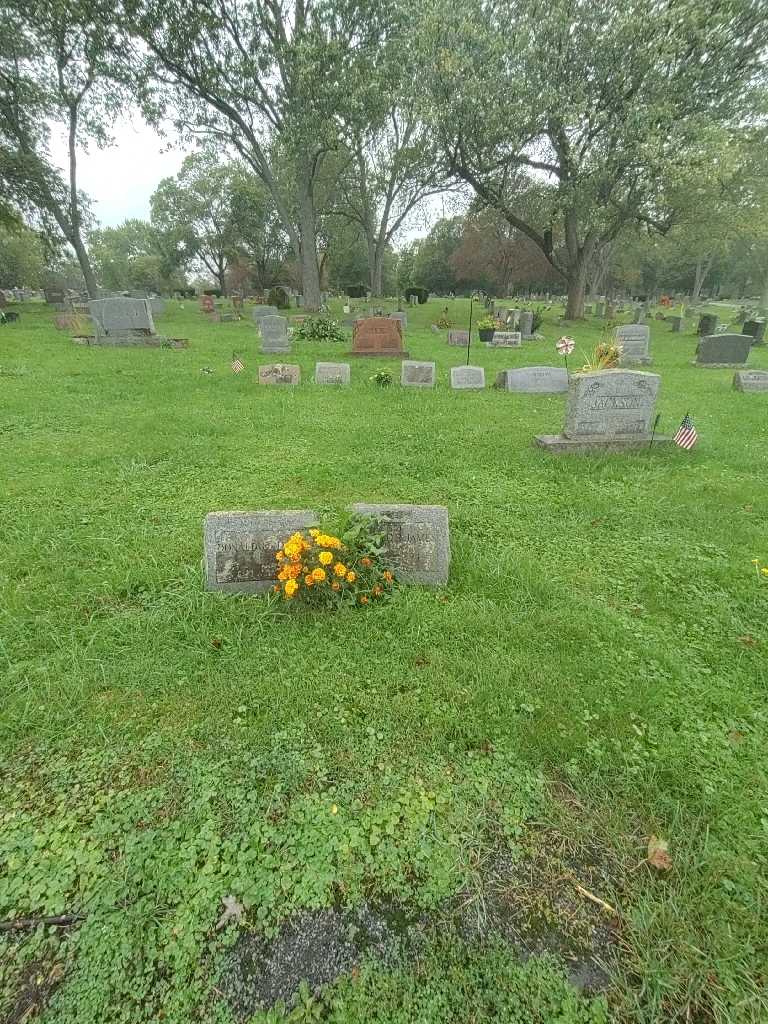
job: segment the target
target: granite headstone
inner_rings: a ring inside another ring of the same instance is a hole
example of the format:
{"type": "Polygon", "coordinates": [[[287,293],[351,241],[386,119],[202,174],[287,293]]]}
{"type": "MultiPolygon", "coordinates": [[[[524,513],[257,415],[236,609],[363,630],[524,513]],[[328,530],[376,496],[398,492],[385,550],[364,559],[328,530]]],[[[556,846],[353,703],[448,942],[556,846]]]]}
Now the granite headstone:
{"type": "Polygon", "coordinates": [[[231,512],[210,512],[204,520],[204,540],[206,589],[235,593],[266,593],[275,585],[278,569],[275,554],[294,532],[301,531],[317,525],[316,515],[308,510],[288,510],[290,511],[231,512]]]}
{"type": "Polygon", "coordinates": [[[742,370],[735,373],[733,380],[733,388],[740,391],[768,391],[768,371],[754,370],[742,370]]]}
{"type": "Polygon", "coordinates": [[[371,517],[380,531],[384,534],[385,560],[391,565],[397,580],[404,583],[442,585],[448,581],[450,561],[450,544],[448,510],[442,506],[414,505],[381,505],[360,503],[350,507],[353,513],[371,517]]]}
{"type": "Polygon", "coordinates": [[[484,368],[475,366],[459,366],[451,368],[450,373],[451,388],[457,390],[477,390],[485,388],[485,373],[484,368]]]}
{"type": "Polygon", "coordinates": [[[258,325],[261,336],[261,353],[287,353],[291,351],[291,343],[288,334],[288,322],[286,318],[279,315],[269,314],[259,318],[258,325]]]}
{"type": "Polygon", "coordinates": [[[430,388],[435,386],[436,380],[436,363],[430,362],[404,360],[401,365],[401,385],[405,387],[430,388]]]}
{"type": "Polygon", "coordinates": [[[562,393],[568,391],[568,372],[563,368],[547,366],[535,366],[501,371],[496,377],[496,387],[510,392],[533,393],[562,393]]]}
{"type": "Polygon", "coordinates": [[[750,335],[728,334],[717,334],[704,337],[699,342],[696,351],[696,360],[694,365],[699,366],[719,367],[740,366],[746,365],[753,339],[750,335]]]}
{"type": "Polygon", "coordinates": [[[293,364],[271,364],[259,366],[259,370],[258,379],[260,384],[289,385],[298,385],[300,382],[300,366],[293,364]]]}
{"type": "Polygon", "coordinates": [[[315,366],[315,383],[325,385],[349,385],[351,378],[351,369],[349,363],[317,362],[315,366]]]}

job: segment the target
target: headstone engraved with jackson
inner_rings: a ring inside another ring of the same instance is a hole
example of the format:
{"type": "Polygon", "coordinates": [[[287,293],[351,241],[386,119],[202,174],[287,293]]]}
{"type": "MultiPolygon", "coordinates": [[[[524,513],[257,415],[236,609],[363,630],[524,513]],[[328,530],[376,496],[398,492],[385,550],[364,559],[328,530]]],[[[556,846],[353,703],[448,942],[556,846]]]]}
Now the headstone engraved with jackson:
{"type": "Polygon", "coordinates": [[[741,391],[768,391],[768,371],[752,370],[740,370],[734,375],[733,382],[734,389],[741,391]]]}
{"type": "Polygon", "coordinates": [[[655,407],[661,380],[658,375],[645,372],[618,369],[574,374],[570,376],[565,425],[561,435],[539,435],[535,439],[537,445],[553,453],[577,453],[595,451],[620,451],[648,448],[653,438],[653,444],[666,445],[673,443],[671,437],[654,435],[655,407]]]}
{"type": "Polygon", "coordinates": [[[354,513],[371,517],[384,536],[385,558],[391,565],[398,580],[404,583],[440,586],[448,581],[450,561],[450,544],[448,510],[443,506],[354,504],[350,509],[354,513]]]}
{"type": "Polygon", "coordinates": [[[616,328],[614,334],[614,342],[620,349],[621,353],[619,362],[620,366],[635,364],[650,364],[651,360],[649,352],[650,336],[650,327],[645,324],[636,323],[629,325],[624,325],[616,328]]]}
{"type": "Polygon", "coordinates": [[[449,346],[462,347],[466,347],[469,342],[469,330],[451,329],[448,332],[447,342],[449,346]]]}
{"type": "Polygon", "coordinates": [[[350,354],[354,356],[407,358],[409,354],[402,349],[402,326],[398,320],[393,320],[386,317],[371,317],[355,321],[353,329],[353,348],[350,354]]]}
{"type": "Polygon", "coordinates": [[[496,330],[493,334],[491,341],[487,343],[488,347],[522,347],[522,333],[519,331],[502,331],[496,330]]]}
{"type": "Polygon", "coordinates": [[[278,568],[275,555],[292,533],[317,526],[316,514],[308,510],[241,512],[237,511],[208,513],[204,522],[204,540],[206,589],[235,593],[266,593],[275,585],[278,568]]]}
{"type": "Polygon", "coordinates": [[[451,388],[455,390],[480,390],[485,388],[485,373],[484,368],[475,366],[459,366],[451,368],[450,373],[451,388]]]}
{"type": "Polygon", "coordinates": [[[404,360],[401,365],[401,386],[406,387],[430,388],[435,386],[436,380],[436,364],[433,362],[412,361],[404,360]]]}
{"type": "Polygon", "coordinates": [[[288,322],[285,317],[270,314],[260,318],[258,325],[261,336],[261,352],[266,353],[287,353],[291,351],[291,343],[288,334],[288,322]]]}
{"type": "Polygon", "coordinates": [[[535,366],[501,371],[496,377],[496,388],[511,392],[528,393],[562,393],[568,391],[568,372],[563,368],[547,366],[535,366]]]}
{"type": "Polygon", "coordinates": [[[753,341],[752,337],[748,335],[730,334],[720,334],[703,337],[697,345],[695,366],[716,367],[744,366],[747,361],[753,341]]]}
{"type": "Polygon", "coordinates": [[[323,385],[349,385],[351,378],[351,371],[350,364],[345,363],[317,362],[315,366],[315,383],[323,385]]]}
{"type": "Polygon", "coordinates": [[[299,385],[300,381],[300,366],[293,364],[271,364],[259,366],[258,376],[259,384],[270,385],[285,385],[292,386],[299,385]]]}

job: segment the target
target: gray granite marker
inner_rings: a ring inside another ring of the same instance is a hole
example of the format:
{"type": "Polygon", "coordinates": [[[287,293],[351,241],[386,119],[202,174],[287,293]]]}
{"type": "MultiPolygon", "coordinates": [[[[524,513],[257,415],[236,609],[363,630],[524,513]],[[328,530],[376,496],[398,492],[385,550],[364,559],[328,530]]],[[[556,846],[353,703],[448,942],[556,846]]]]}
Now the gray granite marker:
{"type": "Polygon", "coordinates": [[[695,366],[720,367],[744,366],[747,361],[754,338],[748,335],[730,334],[721,334],[702,337],[697,347],[695,366]]]}
{"type": "Polygon", "coordinates": [[[293,364],[271,364],[259,366],[258,376],[259,384],[288,385],[298,385],[300,382],[300,366],[293,364]]]}
{"type": "Polygon", "coordinates": [[[435,386],[436,380],[436,364],[433,362],[424,362],[408,360],[404,360],[401,364],[401,386],[406,387],[430,388],[435,386]]]}
{"type": "Polygon", "coordinates": [[[505,347],[522,347],[522,333],[519,331],[503,331],[495,330],[491,341],[487,343],[488,347],[498,348],[505,347]]]}
{"type": "Polygon", "coordinates": [[[468,330],[450,329],[448,332],[447,342],[449,346],[466,347],[469,341],[469,334],[468,330]]]}
{"type": "Polygon", "coordinates": [[[472,366],[460,366],[451,368],[450,373],[451,388],[456,390],[475,389],[485,389],[485,372],[482,367],[472,366]]]}
{"type": "Polygon", "coordinates": [[[258,324],[261,336],[261,352],[266,354],[283,353],[289,353],[291,349],[291,343],[288,333],[288,322],[286,318],[278,315],[269,314],[261,317],[258,324]]]}
{"type": "Polygon", "coordinates": [[[651,360],[649,352],[650,336],[650,327],[646,324],[637,323],[616,327],[614,334],[614,342],[621,349],[620,366],[635,364],[650,364],[651,360]]]}
{"type": "Polygon", "coordinates": [[[350,364],[346,363],[317,362],[315,366],[315,383],[323,385],[349,385],[351,378],[351,371],[350,364]]]}
{"type": "Polygon", "coordinates": [[[204,519],[204,554],[206,581],[206,589],[235,593],[266,593],[275,585],[278,569],[275,555],[292,533],[318,525],[315,513],[307,510],[249,512],[245,511],[211,512],[204,519]]]}
{"type": "Polygon", "coordinates": [[[568,372],[563,368],[547,366],[536,366],[502,371],[496,377],[496,387],[510,392],[533,393],[562,393],[568,391],[568,372]]]}
{"type": "Polygon", "coordinates": [[[740,370],[734,375],[733,382],[734,389],[741,391],[768,391],[768,371],[752,370],[740,370]]]}
{"type": "Polygon", "coordinates": [[[443,506],[354,504],[350,507],[353,513],[370,516],[385,536],[385,560],[390,564],[397,579],[404,583],[442,585],[448,581],[450,558],[450,544],[448,510],[443,506]]]}

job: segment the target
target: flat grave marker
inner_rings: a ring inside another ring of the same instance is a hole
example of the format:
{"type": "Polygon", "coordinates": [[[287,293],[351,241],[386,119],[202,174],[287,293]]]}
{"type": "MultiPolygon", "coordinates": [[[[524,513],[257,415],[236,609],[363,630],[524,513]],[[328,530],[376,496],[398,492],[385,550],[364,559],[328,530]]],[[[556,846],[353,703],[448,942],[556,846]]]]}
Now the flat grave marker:
{"type": "Polygon", "coordinates": [[[204,556],[206,589],[231,593],[267,593],[275,584],[279,567],[274,556],[292,534],[318,525],[316,515],[310,510],[288,510],[284,511],[221,511],[208,513],[204,522],[204,556]]]}
{"type": "Polygon", "coordinates": [[[351,506],[351,512],[371,517],[385,536],[385,557],[391,564],[396,577],[400,582],[438,586],[443,585],[448,581],[450,561],[450,541],[448,511],[444,506],[357,503],[351,506]]]}

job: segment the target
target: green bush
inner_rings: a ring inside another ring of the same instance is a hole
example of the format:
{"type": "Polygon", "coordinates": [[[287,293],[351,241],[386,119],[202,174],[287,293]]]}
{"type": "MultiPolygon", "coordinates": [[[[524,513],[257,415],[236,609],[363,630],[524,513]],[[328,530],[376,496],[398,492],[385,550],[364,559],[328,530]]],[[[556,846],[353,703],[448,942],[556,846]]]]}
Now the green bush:
{"type": "Polygon", "coordinates": [[[294,339],[313,342],[343,342],[347,339],[344,331],[336,321],[326,316],[308,317],[294,328],[294,339]]]}
{"type": "Polygon", "coordinates": [[[405,298],[407,302],[412,294],[418,297],[419,304],[424,304],[427,302],[429,293],[427,289],[422,287],[414,286],[415,287],[410,287],[405,290],[405,298]]]}
{"type": "Polygon", "coordinates": [[[276,286],[269,290],[267,304],[274,306],[279,309],[285,309],[289,308],[290,304],[288,295],[285,289],[279,286],[276,286]]]}
{"type": "Polygon", "coordinates": [[[346,290],[347,295],[351,298],[366,298],[368,291],[367,285],[360,283],[358,284],[349,286],[346,290]]]}

